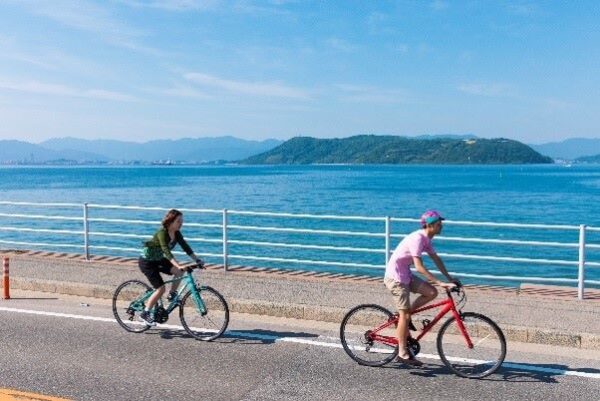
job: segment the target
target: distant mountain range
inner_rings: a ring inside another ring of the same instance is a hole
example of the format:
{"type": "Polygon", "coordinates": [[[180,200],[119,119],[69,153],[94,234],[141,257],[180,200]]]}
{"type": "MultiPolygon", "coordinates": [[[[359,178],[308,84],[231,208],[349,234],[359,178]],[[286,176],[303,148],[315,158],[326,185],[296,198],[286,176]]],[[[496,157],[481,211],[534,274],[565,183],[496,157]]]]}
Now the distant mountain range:
{"type": "Polygon", "coordinates": [[[552,157],[554,159],[561,159],[574,161],[580,158],[592,156],[600,156],[600,138],[571,138],[558,142],[554,142],[536,145],[529,145],[535,150],[542,154],[552,157]]]}
{"type": "Polygon", "coordinates": [[[146,163],[171,161],[176,162],[198,163],[220,161],[232,161],[242,159],[263,152],[279,145],[283,141],[273,139],[262,141],[250,141],[227,136],[211,138],[188,138],[176,140],[158,140],[141,143],[112,140],[89,140],[73,138],[60,138],[52,139],[36,144],[13,140],[0,140],[0,163],[30,164],[49,163],[55,164],[64,163],[77,163],[138,162],[146,163]]]}
{"type": "Polygon", "coordinates": [[[511,163],[546,162],[538,156],[549,156],[554,159],[597,164],[600,158],[600,138],[595,139],[575,138],[557,142],[535,145],[527,145],[511,140],[490,140],[478,138],[473,135],[425,135],[414,137],[406,137],[383,135],[361,135],[355,137],[336,139],[321,139],[305,137],[297,137],[285,142],[281,140],[250,141],[229,136],[206,138],[189,138],[174,140],[156,140],[143,143],[114,140],[89,140],[73,138],[55,138],[36,144],[15,140],[0,140],[0,164],[29,164],[144,163],[205,163],[241,161],[245,163],[439,163],[511,163]],[[422,153],[422,148],[432,150],[426,155],[422,153]]]}
{"type": "Polygon", "coordinates": [[[542,155],[520,142],[507,139],[466,139],[436,138],[418,139],[394,136],[361,135],[340,139],[320,139],[308,137],[298,137],[290,139],[277,147],[261,154],[239,161],[245,164],[410,164],[527,164],[552,163],[553,159],[542,155]]]}

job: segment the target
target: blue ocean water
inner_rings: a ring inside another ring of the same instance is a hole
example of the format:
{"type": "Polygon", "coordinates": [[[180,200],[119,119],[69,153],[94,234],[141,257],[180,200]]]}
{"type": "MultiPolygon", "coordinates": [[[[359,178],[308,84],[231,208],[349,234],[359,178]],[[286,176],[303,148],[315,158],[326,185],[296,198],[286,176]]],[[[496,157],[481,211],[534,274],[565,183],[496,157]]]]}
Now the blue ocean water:
{"type": "MultiPolygon", "coordinates": [[[[86,203],[280,212],[414,218],[429,208],[439,209],[449,220],[462,221],[600,226],[600,165],[536,165],[450,166],[426,165],[374,166],[325,165],[321,166],[153,166],[131,167],[0,167],[0,200],[7,201],[86,203]]],[[[577,278],[576,266],[553,266],[447,259],[449,270],[487,274],[577,278]]],[[[482,245],[445,241],[440,237],[436,242],[437,252],[577,260],[577,249],[546,249],[500,245],[482,245]]],[[[565,231],[498,229],[456,225],[448,223],[443,234],[450,237],[473,237],[578,242],[579,232],[565,231]]],[[[275,250],[245,246],[243,254],[381,264],[385,255],[348,253],[341,255],[326,251],[321,252],[292,249],[275,250]]],[[[289,219],[285,224],[320,229],[334,229],[383,232],[382,223],[328,222],[289,219]]],[[[232,239],[276,242],[323,243],[317,238],[301,235],[239,231],[232,239]]],[[[335,237],[326,240],[329,245],[383,248],[383,239],[361,239],[335,237]]],[[[92,244],[138,248],[139,239],[91,238],[92,244]]],[[[10,221],[4,216],[0,224],[46,227],[53,222],[39,221],[10,221]]],[[[0,231],[0,239],[28,241],[31,234],[0,231]]],[[[413,223],[393,223],[393,233],[406,233],[418,227],[413,223]]],[[[131,211],[124,214],[129,218],[161,218],[162,212],[140,213],[131,211]]],[[[39,213],[40,210],[2,206],[2,213],[39,213]]],[[[187,229],[187,236],[217,236],[218,232],[187,229]]],[[[215,215],[205,222],[201,216],[186,216],[188,221],[220,223],[221,216],[215,215]]],[[[338,266],[285,266],[339,272],[338,266]]],[[[229,224],[256,224],[249,217],[233,217],[229,224]]],[[[217,245],[194,244],[209,253],[221,253],[217,245]]],[[[135,226],[132,231],[151,234],[154,226],[135,226]]],[[[599,244],[599,232],[588,232],[588,243],[599,244]]],[[[588,261],[600,261],[600,250],[589,250],[588,261]]],[[[600,280],[599,268],[589,268],[588,279],[600,280]]],[[[91,230],[108,231],[116,227],[96,223],[91,230]]],[[[382,272],[365,269],[351,269],[355,272],[378,275],[382,272]]],[[[231,246],[231,254],[242,254],[242,247],[231,246]]],[[[263,219],[260,224],[273,225],[282,223],[263,219]]],[[[123,212],[103,211],[123,219],[123,212]]],[[[52,240],[52,236],[39,233],[40,240],[52,240]]],[[[81,210],[64,211],[80,217],[81,210]]]]}

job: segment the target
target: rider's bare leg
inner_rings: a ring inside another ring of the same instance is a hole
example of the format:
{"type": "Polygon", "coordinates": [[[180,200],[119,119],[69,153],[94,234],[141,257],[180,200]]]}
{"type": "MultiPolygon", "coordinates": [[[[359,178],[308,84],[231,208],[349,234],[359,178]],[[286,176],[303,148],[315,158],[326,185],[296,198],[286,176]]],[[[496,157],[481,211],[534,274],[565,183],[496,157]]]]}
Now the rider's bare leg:
{"type": "Polygon", "coordinates": [[[416,298],[413,302],[411,306],[411,312],[421,307],[430,302],[436,298],[438,294],[438,292],[436,288],[430,284],[425,281],[418,289],[417,293],[421,295],[416,298]]]}

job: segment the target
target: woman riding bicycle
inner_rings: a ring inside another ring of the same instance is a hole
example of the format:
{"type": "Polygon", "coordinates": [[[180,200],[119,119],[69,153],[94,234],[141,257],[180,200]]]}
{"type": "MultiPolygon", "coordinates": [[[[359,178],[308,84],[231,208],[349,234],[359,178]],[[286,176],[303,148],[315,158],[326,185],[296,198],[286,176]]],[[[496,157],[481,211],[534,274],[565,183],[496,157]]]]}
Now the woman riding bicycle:
{"type": "MultiPolygon", "coordinates": [[[[162,226],[154,235],[151,240],[144,243],[144,247],[138,261],[139,268],[148,279],[155,291],[146,303],[144,311],[140,315],[140,319],[151,327],[156,325],[154,317],[151,311],[165,291],[164,281],[160,274],[174,275],[176,278],[181,276],[186,268],[181,265],[175,258],[171,251],[178,243],[189,257],[199,264],[203,264],[202,260],[196,256],[190,246],[188,245],[180,231],[183,223],[183,214],[179,211],[175,209],[171,209],[166,214],[162,220],[162,226]]],[[[168,299],[171,300],[176,296],[176,292],[179,281],[172,282],[171,292],[168,299]]]]}

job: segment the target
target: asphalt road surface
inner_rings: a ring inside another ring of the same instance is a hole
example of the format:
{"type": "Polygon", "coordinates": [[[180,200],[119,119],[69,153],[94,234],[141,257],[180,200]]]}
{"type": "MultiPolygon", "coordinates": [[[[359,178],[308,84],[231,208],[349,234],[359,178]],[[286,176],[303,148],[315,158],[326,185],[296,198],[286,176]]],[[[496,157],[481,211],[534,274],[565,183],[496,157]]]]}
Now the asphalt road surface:
{"type": "Polygon", "coordinates": [[[327,400],[440,399],[495,400],[518,399],[568,400],[598,400],[600,392],[600,351],[510,343],[505,363],[499,371],[486,379],[474,380],[460,378],[448,371],[436,357],[435,343],[423,343],[422,357],[425,367],[410,368],[394,363],[378,368],[360,366],[348,357],[339,344],[338,325],[298,320],[260,317],[252,315],[232,314],[229,329],[223,338],[209,343],[197,341],[178,328],[178,315],[171,316],[167,328],[156,329],[140,334],[127,333],[113,320],[109,302],[104,300],[22,292],[13,294],[13,299],[0,302],[0,398],[6,389],[74,400],[304,400],[327,400]]]}

